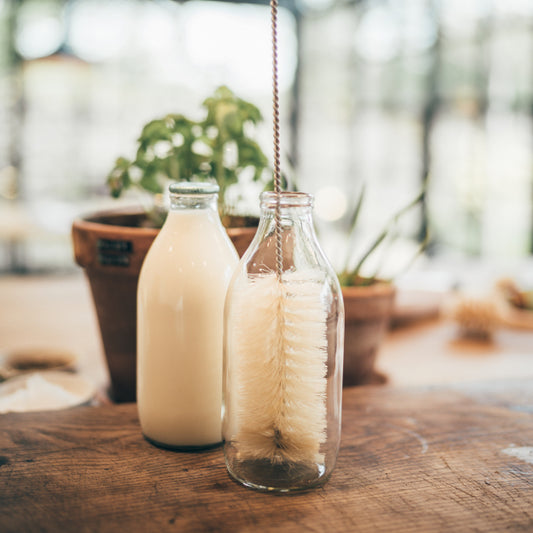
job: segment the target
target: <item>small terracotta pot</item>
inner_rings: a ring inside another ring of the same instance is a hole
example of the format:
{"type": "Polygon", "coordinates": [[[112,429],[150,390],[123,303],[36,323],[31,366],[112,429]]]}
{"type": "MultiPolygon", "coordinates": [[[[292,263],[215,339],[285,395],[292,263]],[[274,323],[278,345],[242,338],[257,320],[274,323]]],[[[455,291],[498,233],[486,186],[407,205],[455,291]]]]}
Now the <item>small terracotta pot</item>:
{"type": "MultiPolygon", "coordinates": [[[[136,401],[136,298],[139,273],[145,256],[159,230],[154,228],[140,227],[146,219],[144,211],[120,210],[103,211],[74,221],[72,228],[72,237],[76,262],[84,268],[89,283],[98,320],[111,382],[111,396],[115,402],[136,401]]],[[[254,236],[256,228],[230,228],[228,232],[240,256],[245,251],[254,236]]]]}
{"type": "Polygon", "coordinates": [[[387,331],[394,303],[395,293],[395,287],[389,283],[379,282],[368,286],[346,287],[342,288],[345,310],[345,337],[343,386],[350,386],[374,383],[383,383],[387,380],[385,376],[375,371],[375,362],[379,347],[387,331]]]}

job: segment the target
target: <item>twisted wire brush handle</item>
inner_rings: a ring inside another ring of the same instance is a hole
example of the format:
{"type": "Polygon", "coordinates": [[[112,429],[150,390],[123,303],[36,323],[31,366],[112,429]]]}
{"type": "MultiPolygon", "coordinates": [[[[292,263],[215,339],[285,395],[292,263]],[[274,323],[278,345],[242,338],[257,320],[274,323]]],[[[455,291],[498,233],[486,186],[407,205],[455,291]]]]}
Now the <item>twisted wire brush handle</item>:
{"type": "Polygon", "coordinates": [[[274,152],[274,190],[277,195],[277,200],[275,214],[276,255],[276,271],[278,279],[281,279],[283,269],[282,252],[281,215],[280,199],[281,187],[280,152],[280,131],[279,108],[278,60],[277,18],[278,6],[278,0],[271,0],[270,4],[271,10],[272,44],[273,87],[273,130],[274,152]]]}

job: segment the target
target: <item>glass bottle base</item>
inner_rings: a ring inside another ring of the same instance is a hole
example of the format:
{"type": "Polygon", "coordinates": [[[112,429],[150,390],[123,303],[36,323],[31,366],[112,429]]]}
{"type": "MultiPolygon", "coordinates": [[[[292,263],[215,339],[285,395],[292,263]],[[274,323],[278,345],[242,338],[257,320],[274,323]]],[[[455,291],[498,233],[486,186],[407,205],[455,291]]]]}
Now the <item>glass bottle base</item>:
{"type": "Polygon", "coordinates": [[[276,464],[266,459],[240,461],[232,465],[226,461],[226,465],[229,473],[235,480],[247,487],[265,492],[292,492],[309,490],[326,482],[329,476],[324,465],[308,463],[286,463],[276,464]]]}
{"type": "Polygon", "coordinates": [[[222,440],[217,442],[203,445],[173,445],[160,442],[149,437],[143,433],[144,438],[151,444],[160,448],[176,451],[189,452],[199,452],[213,449],[218,447],[222,444],[222,440]]]}

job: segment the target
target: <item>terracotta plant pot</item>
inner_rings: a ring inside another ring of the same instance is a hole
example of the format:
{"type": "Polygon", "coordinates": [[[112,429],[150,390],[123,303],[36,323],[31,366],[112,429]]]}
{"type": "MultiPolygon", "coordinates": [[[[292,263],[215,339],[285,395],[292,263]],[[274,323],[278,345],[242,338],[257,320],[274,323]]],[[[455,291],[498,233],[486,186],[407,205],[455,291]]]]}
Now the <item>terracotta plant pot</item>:
{"type": "MultiPolygon", "coordinates": [[[[112,210],[97,213],[74,221],[72,228],[72,237],[76,262],[85,269],[85,273],[89,282],[98,320],[111,382],[111,398],[117,402],[136,401],[136,298],[138,278],[144,258],[159,230],[142,226],[147,219],[142,211],[123,210],[125,211],[112,210]]],[[[229,228],[228,233],[240,256],[245,251],[254,236],[256,228],[229,228]]]]}
{"type": "Polygon", "coordinates": [[[374,383],[382,383],[386,382],[386,377],[375,370],[375,362],[379,347],[387,331],[394,303],[395,287],[389,283],[379,282],[370,286],[342,287],[345,309],[345,341],[343,386],[350,386],[374,383]]]}

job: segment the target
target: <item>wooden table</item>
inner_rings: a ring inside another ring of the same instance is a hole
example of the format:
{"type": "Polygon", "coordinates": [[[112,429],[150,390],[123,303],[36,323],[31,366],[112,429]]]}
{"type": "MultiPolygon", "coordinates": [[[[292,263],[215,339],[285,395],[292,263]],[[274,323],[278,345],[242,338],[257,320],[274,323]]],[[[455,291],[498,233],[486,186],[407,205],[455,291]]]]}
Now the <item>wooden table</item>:
{"type": "Polygon", "coordinates": [[[0,417],[0,528],[1,532],[66,531],[128,532],[139,531],[233,531],[395,532],[528,531],[533,531],[533,379],[440,388],[365,387],[346,389],[344,396],[342,444],[338,464],[330,481],[323,487],[304,494],[278,496],[255,492],[238,485],[227,476],[221,448],[201,453],[178,453],[157,448],[142,439],[134,404],[85,407],[46,413],[8,414],[0,417]]]}
{"type": "MultiPolygon", "coordinates": [[[[390,377],[390,387],[367,387],[345,390],[342,447],[337,468],[327,486],[306,494],[283,496],[256,493],[232,482],[225,471],[221,448],[200,454],[176,454],[150,446],[141,436],[134,405],[87,407],[55,412],[0,416],[0,532],[65,531],[372,531],[533,531],[533,332],[500,330],[491,345],[470,344],[458,341],[453,323],[435,320],[392,331],[381,348],[378,365],[390,377]]],[[[38,346],[70,350],[78,356],[77,371],[105,391],[108,379],[88,287],[82,275],[48,277],[0,278],[0,350],[38,346]]]]}

